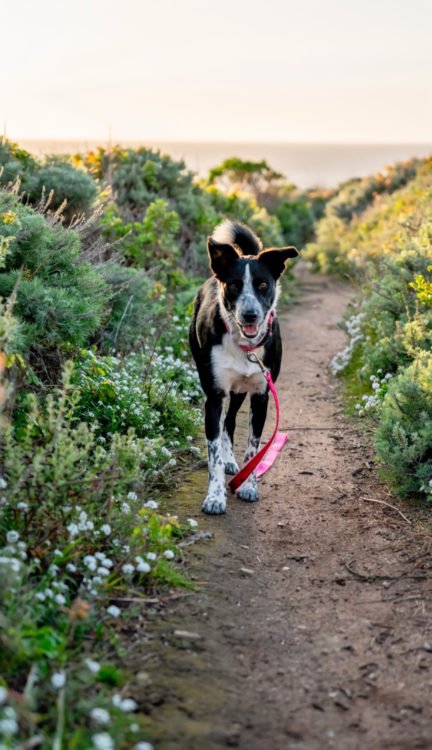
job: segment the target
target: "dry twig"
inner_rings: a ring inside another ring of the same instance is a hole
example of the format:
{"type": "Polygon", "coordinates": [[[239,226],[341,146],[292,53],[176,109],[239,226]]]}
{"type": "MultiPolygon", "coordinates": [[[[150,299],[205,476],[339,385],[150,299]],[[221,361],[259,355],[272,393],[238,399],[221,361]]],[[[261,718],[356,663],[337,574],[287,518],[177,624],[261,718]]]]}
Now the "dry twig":
{"type": "Polygon", "coordinates": [[[397,507],[385,501],[377,499],[374,499],[366,497],[361,497],[362,500],[379,504],[381,504],[394,510],[410,525],[412,525],[412,523],[408,517],[403,514],[397,507]]]}

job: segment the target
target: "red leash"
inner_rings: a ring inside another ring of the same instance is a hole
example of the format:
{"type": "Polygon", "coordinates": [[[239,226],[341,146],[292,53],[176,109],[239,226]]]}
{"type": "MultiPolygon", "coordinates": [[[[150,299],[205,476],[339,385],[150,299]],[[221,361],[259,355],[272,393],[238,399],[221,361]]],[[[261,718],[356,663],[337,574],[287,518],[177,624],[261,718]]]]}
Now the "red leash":
{"type": "Polygon", "coordinates": [[[228,483],[228,486],[232,492],[235,492],[244,482],[256,468],[271,446],[275,438],[278,431],[280,416],[280,410],[278,397],[271,373],[264,365],[260,359],[252,351],[248,356],[249,361],[257,363],[260,367],[267,380],[268,386],[273,396],[276,410],[276,423],[274,431],[270,439],[260,450],[228,483]]]}

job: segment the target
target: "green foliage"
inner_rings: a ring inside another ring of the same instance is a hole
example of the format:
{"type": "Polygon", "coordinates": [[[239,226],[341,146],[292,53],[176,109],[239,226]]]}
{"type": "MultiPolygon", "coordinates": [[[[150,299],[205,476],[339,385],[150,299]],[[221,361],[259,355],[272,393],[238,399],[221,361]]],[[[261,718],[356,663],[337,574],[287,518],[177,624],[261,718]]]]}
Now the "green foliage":
{"type": "Polygon", "coordinates": [[[257,197],[261,194],[269,191],[275,184],[280,185],[283,175],[273,170],[265,160],[257,161],[243,160],[237,157],[232,157],[226,159],[219,165],[210,170],[208,178],[208,184],[218,186],[224,191],[232,191],[236,192],[243,191],[249,193],[257,197]]]}
{"type": "Polygon", "coordinates": [[[83,213],[90,214],[96,198],[96,186],[94,180],[83,170],[74,168],[68,161],[55,160],[42,166],[28,179],[26,187],[26,194],[31,204],[37,204],[43,199],[49,199],[49,210],[57,210],[66,202],[62,214],[67,222],[75,216],[83,213]]]}
{"type": "Polygon", "coordinates": [[[284,241],[279,221],[276,217],[271,215],[264,207],[260,206],[254,198],[242,196],[236,193],[225,194],[215,187],[210,186],[206,191],[209,197],[217,218],[215,224],[223,218],[229,218],[243,222],[252,228],[260,237],[265,247],[278,246],[282,245],[284,241]]]}
{"type": "Polygon", "coordinates": [[[36,172],[38,165],[38,161],[26,151],[22,149],[16,144],[0,136],[0,185],[4,186],[15,183],[18,179],[25,185],[28,177],[36,172]]]}
{"type": "Polygon", "coordinates": [[[3,270],[0,276],[0,297],[7,299],[16,291],[14,314],[20,322],[20,336],[16,343],[16,351],[38,357],[46,350],[64,350],[83,346],[101,325],[109,298],[109,290],[98,271],[89,264],[80,260],[80,239],[77,233],[49,223],[44,216],[25,206],[12,194],[0,191],[0,237],[7,246],[3,270]]]}
{"type": "MultiPolygon", "coordinates": [[[[140,240],[135,240],[134,234],[141,234],[148,250],[152,244],[156,247],[158,242],[157,233],[161,222],[166,247],[156,248],[166,254],[167,250],[177,254],[184,269],[197,269],[205,251],[205,239],[220,218],[214,213],[205,191],[194,180],[194,175],[186,169],[184,162],[175,160],[159,151],[141,147],[137,150],[116,148],[109,151],[101,149],[82,156],[75,157],[75,164],[82,164],[111,186],[113,198],[122,221],[133,233],[128,237],[126,254],[131,262],[141,262],[140,240]]],[[[117,231],[123,232],[117,224],[117,231]]],[[[148,253],[144,265],[149,259],[148,253]]]]}
{"type": "Polygon", "coordinates": [[[184,271],[207,274],[206,238],[223,218],[231,218],[248,223],[261,237],[266,246],[280,245],[285,241],[278,217],[265,208],[263,201],[270,195],[281,176],[274,172],[265,162],[237,164],[238,168],[243,164],[251,181],[258,175],[262,189],[258,196],[232,189],[228,193],[218,189],[214,184],[198,184],[183,163],[151,149],[125,150],[117,148],[110,151],[99,150],[80,157],[75,157],[75,163],[89,168],[96,177],[111,184],[115,205],[109,208],[103,220],[105,235],[109,240],[120,239],[120,246],[128,263],[145,267],[154,267],[154,258],[160,259],[164,273],[169,264],[180,264],[184,271]]]}
{"type": "Polygon", "coordinates": [[[150,203],[142,220],[131,222],[123,222],[115,206],[111,206],[105,213],[102,220],[102,224],[106,238],[112,242],[122,239],[121,247],[126,260],[139,267],[148,269],[154,267],[161,277],[179,258],[179,249],[176,241],[181,223],[178,214],[174,211],[170,211],[167,201],[162,199],[158,199],[150,203]]]}
{"type": "Polygon", "coordinates": [[[284,237],[285,242],[301,248],[314,237],[314,217],[311,209],[305,200],[282,201],[277,207],[275,213],[279,220],[284,237]]]}
{"type": "Polygon", "coordinates": [[[151,491],[155,451],[159,451],[164,474],[170,469],[157,441],[138,438],[133,431],[113,435],[103,443],[96,437],[96,427],[75,420],[79,393],[70,381],[71,368],[69,364],[64,373],[63,386],[45,399],[32,397],[27,420],[20,430],[9,426],[1,439],[5,473],[0,478],[0,605],[2,613],[2,637],[0,645],[0,667],[3,691],[0,709],[0,718],[12,719],[10,737],[14,747],[21,747],[30,737],[41,736],[43,748],[60,747],[64,739],[68,747],[87,748],[104,717],[108,717],[110,735],[125,748],[144,736],[139,715],[134,717],[135,728],[131,730],[131,714],[140,707],[123,689],[125,678],[117,665],[117,627],[121,628],[129,613],[111,602],[120,600],[126,587],[137,599],[146,589],[170,585],[191,585],[174,567],[177,540],[188,533],[190,522],[180,524],[177,518],[159,513],[155,500],[147,500],[143,492],[151,491]],[[151,458],[151,468],[145,468],[146,459],[151,458]],[[70,710],[65,711],[65,695],[70,710]]]}
{"type": "Polygon", "coordinates": [[[26,151],[4,138],[0,138],[0,186],[14,185],[18,180],[20,184],[20,192],[25,194],[27,201],[34,205],[38,205],[41,201],[49,204],[50,211],[56,211],[63,206],[62,217],[69,222],[75,215],[83,213],[90,213],[96,198],[96,185],[92,177],[82,169],[76,169],[66,157],[49,157],[43,162],[38,161],[26,151]]]}
{"type": "Polygon", "coordinates": [[[397,492],[404,495],[424,493],[425,498],[432,502],[432,355],[421,355],[407,368],[403,370],[392,382],[382,404],[380,423],[375,435],[375,446],[384,468],[385,474],[397,492]]]}
{"type": "MultiPolygon", "coordinates": [[[[334,359],[333,369],[344,374],[351,394],[360,399],[354,406],[360,416],[370,415],[375,424],[375,446],[385,474],[396,492],[432,498],[432,414],[431,410],[432,290],[430,278],[432,246],[431,159],[416,165],[415,177],[400,189],[393,190],[411,174],[409,163],[403,170],[394,169],[386,188],[390,194],[374,201],[363,213],[359,213],[365,204],[360,198],[367,196],[367,181],[363,181],[363,194],[357,195],[350,209],[344,194],[333,201],[334,212],[328,211],[318,230],[318,244],[312,249],[315,262],[323,270],[343,270],[358,277],[361,294],[360,311],[345,322],[351,341],[347,348],[334,359]]],[[[376,175],[371,184],[376,188],[376,175]]]]}
{"type": "MultiPolygon", "coordinates": [[[[426,307],[432,307],[432,280],[426,279],[423,274],[417,274],[412,282],[408,285],[416,291],[419,302],[426,307]]],[[[432,264],[426,267],[429,274],[432,272],[432,264]]]]}
{"type": "MultiPolygon", "coordinates": [[[[8,395],[14,391],[1,426],[0,531],[1,686],[0,719],[9,718],[11,731],[5,746],[22,747],[37,738],[42,749],[66,747],[87,750],[109,721],[109,732],[116,746],[127,748],[146,738],[141,715],[129,716],[141,708],[128,694],[127,679],[120,662],[121,634],[129,611],[119,601],[168,586],[191,585],[175,565],[178,540],[197,524],[192,518],[181,524],[176,516],[159,513],[155,497],[200,448],[193,443],[201,421],[198,378],[188,356],[187,327],[197,283],[193,272],[207,273],[206,237],[223,217],[248,222],[268,247],[285,243],[279,219],[255,198],[233,193],[226,195],[213,186],[199,185],[184,164],[150,149],[126,150],[118,148],[73,159],[49,158],[42,163],[9,142],[0,141],[0,335],[0,411],[8,395]],[[101,221],[96,216],[86,236],[80,227],[65,230],[60,221],[91,210],[98,189],[112,188],[101,195],[106,207],[101,221]],[[60,208],[65,198],[68,204],[61,217],[60,208]]],[[[292,222],[292,231],[304,231],[300,214],[292,222]]]]}
{"type": "Polygon", "coordinates": [[[138,437],[161,438],[160,443],[166,445],[162,453],[172,460],[172,453],[182,448],[189,448],[191,439],[201,421],[201,411],[191,408],[191,403],[199,397],[200,391],[195,369],[189,362],[174,356],[171,347],[152,347],[148,344],[139,355],[133,354],[123,360],[112,356],[99,357],[90,351],[84,352],[75,367],[74,381],[79,389],[79,397],[75,411],[79,418],[97,424],[97,433],[103,436],[128,432],[132,427],[138,437]]]}
{"type": "Polygon", "coordinates": [[[159,317],[165,309],[166,300],[165,287],[159,282],[155,282],[145,270],[125,266],[111,261],[100,265],[99,270],[111,290],[110,312],[99,334],[100,338],[100,345],[103,350],[129,351],[139,346],[147,335],[149,329],[159,317]]]}
{"type": "Polygon", "coordinates": [[[396,221],[388,224],[384,215],[387,206],[395,206],[397,201],[391,196],[402,194],[401,188],[408,183],[407,191],[411,190],[411,182],[422,169],[422,163],[414,160],[388,167],[384,173],[377,173],[371,177],[349,181],[340,186],[334,197],[327,203],[325,213],[316,229],[316,241],[309,245],[306,257],[313,262],[316,269],[326,273],[337,273],[341,275],[361,273],[367,259],[376,253],[380,255],[385,251],[382,245],[383,236],[378,240],[380,226],[390,227],[394,233],[397,216],[393,216],[396,221]],[[371,239],[377,239],[376,244],[371,239]]]}

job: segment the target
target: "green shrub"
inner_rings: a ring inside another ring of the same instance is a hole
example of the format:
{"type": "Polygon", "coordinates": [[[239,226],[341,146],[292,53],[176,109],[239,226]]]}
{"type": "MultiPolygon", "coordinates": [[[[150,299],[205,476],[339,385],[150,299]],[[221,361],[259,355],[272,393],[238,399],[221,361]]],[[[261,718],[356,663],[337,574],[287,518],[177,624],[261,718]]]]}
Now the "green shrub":
{"type": "Polygon", "coordinates": [[[314,218],[311,209],[305,200],[294,200],[281,202],[277,207],[275,213],[280,223],[284,238],[285,244],[292,244],[299,248],[303,248],[314,236],[314,218]]]}
{"type": "Polygon", "coordinates": [[[37,204],[43,199],[47,199],[50,195],[49,209],[54,211],[58,209],[65,203],[62,214],[65,220],[69,221],[75,216],[82,214],[90,214],[93,208],[97,192],[94,180],[84,170],[75,168],[68,162],[57,159],[49,161],[34,172],[26,182],[26,194],[31,204],[37,204]]]}
{"type": "Polygon", "coordinates": [[[41,202],[49,204],[49,211],[56,211],[63,205],[62,215],[64,220],[69,221],[78,214],[91,212],[96,196],[97,191],[95,182],[91,176],[82,169],[75,168],[67,157],[49,157],[43,162],[38,161],[29,153],[15,144],[0,137],[0,186],[13,185],[18,179],[20,183],[19,192],[25,195],[27,201],[36,206],[41,202]]]}
{"type": "Polygon", "coordinates": [[[375,447],[384,467],[385,474],[396,491],[401,494],[422,494],[432,502],[432,355],[423,354],[393,379],[383,402],[380,417],[380,422],[375,435],[375,447]]]}
{"type": "Polygon", "coordinates": [[[25,190],[28,177],[32,175],[38,168],[38,162],[31,154],[14,143],[0,136],[0,186],[13,185],[19,178],[25,190]]]}
{"type": "Polygon", "coordinates": [[[102,219],[102,224],[105,236],[111,243],[122,239],[121,248],[125,259],[137,266],[155,271],[159,278],[179,260],[180,250],[176,241],[181,223],[178,214],[174,211],[170,211],[167,201],[160,198],[150,203],[142,220],[127,223],[122,220],[115,206],[111,206],[105,213],[102,219]]]}
{"type": "Polygon", "coordinates": [[[362,272],[365,262],[376,254],[380,256],[385,250],[383,246],[384,237],[379,237],[380,229],[384,226],[386,231],[391,227],[391,243],[394,247],[395,226],[398,222],[397,209],[398,196],[404,194],[403,186],[408,185],[405,192],[412,193],[413,179],[422,174],[425,164],[416,160],[412,160],[388,167],[385,171],[366,178],[353,180],[343,184],[326,206],[325,214],[316,227],[316,241],[308,246],[306,256],[320,272],[355,275],[362,272]],[[394,221],[387,221],[385,214],[387,206],[396,208],[394,221]]]}
{"type": "Polygon", "coordinates": [[[101,324],[105,314],[109,298],[109,290],[100,273],[93,267],[80,259],[80,239],[77,233],[49,223],[44,216],[25,206],[12,194],[0,191],[0,241],[7,243],[7,247],[3,270],[0,276],[0,297],[7,300],[16,289],[16,300],[13,311],[20,324],[20,337],[16,347],[21,353],[33,355],[33,359],[43,356],[44,351],[53,350],[64,351],[85,345],[101,324]]]}
{"type": "Polygon", "coordinates": [[[8,718],[11,731],[1,737],[10,747],[23,747],[30,738],[41,737],[41,748],[69,746],[82,750],[90,746],[104,722],[109,722],[109,733],[117,745],[127,747],[147,737],[138,700],[133,700],[126,686],[127,675],[122,673],[118,629],[123,627],[129,611],[120,604],[125,591],[139,598],[148,587],[189,584],[172,563],[178,553],[176,543],[196,522],[191,519],[181,525],[176,517],[159,514],[156,502],[145,495],[154,488],[154,467],[159,459],[164,476],[170,470],[161,440],[139,439],[133,431],[102,441],[97,438],[95,426],[77,421],[75,414],[79,392],[70,382],[71,364],[64,371],[63,386],[45,399],[32,397],[27,419],[19,430],[9,425],[1,439],[3,466],[0,480],[0,606],[2,614],[2,637],[0,645],[1,698],[0,719],[8,718]]]}
{"type": "Polygon", "coordinates": [[[159,299],[165,293],[165,288],[159,283],[155,282],[147,272],[141,269],[124,266],[114,262],[103,263],[99,268],[101,274],[110,288],[111,293],[110,308],[110,313],[98,334],[98,340],[102,349],[106,351],[130,351],[135,347],[139,347],[159,313],[159,299]]]}
{"type": "Polygon", "coordinates": [[[98,435],[106,436],[121,433],[125,434],[132,428],[138,437],[162,439],[163,453],[171,459],[174,452],[190,447],[190,442],[201,420],[200,410],[191,408],[191,402],[199,400],[201,394],[195,369],[189,362],[175,356],[172,352],[172,347],[153,347],[148,343],[140,354],[132,354],[124,359],[112,356],[99,357],[90,351],[84,352],[75,367],[74,381],[80,390],[75,413],[79,418],[95,424],[98,435]]]}

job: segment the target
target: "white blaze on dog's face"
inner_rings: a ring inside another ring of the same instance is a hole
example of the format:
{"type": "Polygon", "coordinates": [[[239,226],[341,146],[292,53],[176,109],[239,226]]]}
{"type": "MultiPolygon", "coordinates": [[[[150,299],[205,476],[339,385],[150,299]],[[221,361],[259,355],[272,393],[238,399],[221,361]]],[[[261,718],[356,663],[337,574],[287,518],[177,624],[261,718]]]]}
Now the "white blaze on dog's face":
{"type": "Polygon", "coordinates": [[[277,282],[284,269],[286,260],[298,256],[296,248],[273,248],[261,251],[257,256],[242,256],[232,245],[218,242],[209,237],[208,247],[212,271],[220,283],[221,305],[231,324],[235,323],[241,336],[252,341],[259,340],[265,335],[269,313],[274,309],[277,298],[277,282]]]}

